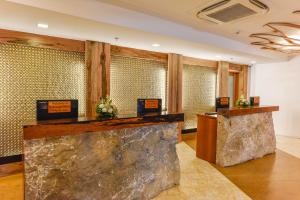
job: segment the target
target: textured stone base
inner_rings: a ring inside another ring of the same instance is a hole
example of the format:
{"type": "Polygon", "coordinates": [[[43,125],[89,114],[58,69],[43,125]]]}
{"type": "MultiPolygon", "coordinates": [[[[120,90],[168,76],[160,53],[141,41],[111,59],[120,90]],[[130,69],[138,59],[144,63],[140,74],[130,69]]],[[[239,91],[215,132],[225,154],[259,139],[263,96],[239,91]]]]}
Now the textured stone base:
{"type": "Polygon", "coordinates": [[[167,124],[163,125],[146,126],[139,128],[133,128],[82,134],[78,135],[58,137],[43,139],[26,140],[24,144],[25,164],[25,196],[26,200],[84,200],[142,200],[150,199],[167,189],[179,184],[180,176],[179,162],[176,151],[175,145],[177,142],[177,124],[167,124]]]}
{"type": "Polygon", "coordinates": [[[262,113],[238,116],[227,118],[221,115],[218,115],[217,147],[216,161],[218,165],[225,166],[229,166],[241,163],[249,160],[258,158],[262,157],[267,154],[274,153],[276,148],[276,140],[275,136],[272,115],[271,111],[270,112],[262,113]]]}

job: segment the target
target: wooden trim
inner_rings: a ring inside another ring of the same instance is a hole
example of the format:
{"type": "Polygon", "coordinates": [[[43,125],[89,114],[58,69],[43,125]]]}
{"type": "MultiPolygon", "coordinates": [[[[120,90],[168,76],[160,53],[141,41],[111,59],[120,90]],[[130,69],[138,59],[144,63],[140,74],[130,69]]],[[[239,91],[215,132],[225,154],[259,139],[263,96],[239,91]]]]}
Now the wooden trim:
{"type": "Polygon", "coordinates": [[[247,115],[251,114],[260,113],[270,112],[279,111],[279,106],[255,106],[251,107],[235,107],[228,109],[219,109],[218,112],[219,115],[222,115],[226,117],[238,116],[243,115],[247,115]]]}
{"type": "Polygon", "coordinates": [[[182,130],[182,134],[186,134],[193,133],[197,132],[197,128],[193,128],[189,129],[186,129],[182,130]]]}
{"type": "MultiPolygon", "coordinates": [[[[183,68],[182,55],[176,54],[168,54],[168,89],[167,93],[168,99],[168,112],[171,112],[178,113],[182,112],[182,72],[183,68]]],[[[182,141],[182,137],[181,133],[183,125],[183,123],[178,123],[178,141],[180,142],[182,141]]]]}
{"type": "Polygon", "coordinates": [[[239,95],[239,96],[244,95],[246,99],[247,97],[248,99],[248,66],[246,65],[242,65],[241,68],[242,70],[239,74],[239,89],[238,87],[239,93],[238,91],[239,95]]]}
{"type": "Polygon", "coordinates": [[[217,69],[218,63],[217,61],[207,60],[203,59],[195,58],[184,56],[183,57],[183,64],[191,65],[195,65],[207,67],[211,67],[217,69]]]}
{"type": "Polygon", "coordinates": [[[46,138],[60,136],[72,135],[81,134],[92,132],[112,130],[139,127],[151,125],[166,124],[174,123],[183,122],[184,118],[184,113],[166,113],[166,114],[138,117],[130,117],[111,119],[104,120],[100,120],[96,118],[84,118],[68,119],[43,121],[39,121],[35,124],[29,125],[25,125],[23,128],[23,134],[24,140],[36,139],[41,138],[46,138]]]}
{"type": "Polygon", "coordinates": [[[240,64],[229,63],[229,72],[238,72],[238,73],[242,71],[241,66],[240,64]]]}
{"type": "Polygon", "coordinates": [[[110,44],[97,42],[93,41],[86,41],[86,48],[85,59],[87,70],[88,77],[87,80],[87,116],[92,117],[96,116],[95,109],[96,111],[96,105],[100,98],[109,94],[110,89],[110,77],[109,73],[110,69],[110,44]]]}
{"type": "Polygon", "coordinates": [[[229,68],[229,64],[230,63],[221,61],[219,62],[218,62],[217,79],[217,96],[220,97],[227,97],[228,95],[228,84],[229,68]]]}
{"type": "Polygon", "coordinates": [[[215,163],[216,162],[216,158],[217,128],[217,119],[218,118],[205,115],[197,115],[197,126],[196,147],[196,156],[211,163],[215,163]]]}
{"type": "Polygon", "coordinates": [[[168,65],[168,111],[171,112],[181,112],[182,110],[182,73],[183,67],[182,60],[182,56],[177,54],[169,54],[168,65]]]}
{"type": "Polygon", "coordinates": [[[235,87],[235,92],[237,89],[237,94],[239,98],[242,95],[244,95],[247,99],[248,95],[248,71],[249,67],[247,65],[243,65],[237,64],[229,63],[229,72],[230,74],[234,73],[235,74],[235,85],[239,86],[236,89],[235,87]],[[237,76],[239,77],[236,78],[236,76],[237,76]]]}
{"type": "Polygon", "coordinates": [[[233,76],[234,83],[233,88],[234,92],[233,90],[234,94],[233,95],[233,99],[232,101],[234,105],[235,103],[239,97],[239,73],[229,72],[229,76],[233,76]]]}
{"type": "Polygon", "coordinates": [[[101,55],[102,59],[101,58],[102,62],[101,64],[102,66],[102,96],[110,95],[110,73],[111,55],[111,45],[107,43],[103,43],[103,54],[101,55]]]}
{"type": "Polygon", "coordinates": [[[36,47],[45,48],[57,49],[61,50],[77,52],[85,52],[85,42],[83,41],[62,38],[49,36],[30,33],[1,29],[0,30],[0,43],[9,44],[19,44],[36,47]]]}
{"type": "MultiPolygon", "coordinates": [[[[15,161],[4,164],[0,164],[0,178],[2,177],[6,177],[12,175],[20,173],[24,173],[24,163],[22,158],[20,159],[19,159],[15,161]]],[[[25,199],[24,197],[23,199],[25,199]]]]}
{"type": "Polygon", "coordinates": [[[111,55],[117,55],[124,56],[141,58],[155,60],[161,62],[167,63],[168,61],[168,54],[164,53],[150,51],[137,49],[133,48],[123,47],[119,46],[111,45],[111,55]]]}
{"type": "Polygon", "coordinates": [[[0,157],[0,165],[11,163],[23,161],[23,154],[17,154],[19,155],[14,155],[10,156],[0,157]]]}

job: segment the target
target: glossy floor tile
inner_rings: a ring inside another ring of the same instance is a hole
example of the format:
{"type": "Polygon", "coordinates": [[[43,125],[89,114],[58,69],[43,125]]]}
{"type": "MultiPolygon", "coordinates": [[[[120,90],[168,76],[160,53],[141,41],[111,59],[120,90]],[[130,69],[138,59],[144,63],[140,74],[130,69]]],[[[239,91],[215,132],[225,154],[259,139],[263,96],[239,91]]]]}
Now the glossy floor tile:
{"type": "Polygon", "coordinates": [[[20,173],[16,174],[0,178],[0,200],[22,200],[24,195],[23,190],[24,192],[23,177],[23,173],[20,173]]]}
{"type": "MultiPolygon", "coordinates": [[[[238,165],[224,168],[214,165],[217,169],[250,197],[255,200],[300,200],[300,192],[299,188],[300,184],[300,141],[299,139],[277,136],[277,148],[276,153],[264,157],[260,159],[254,160],[238,165]]],[[[190,139],[192,134],[183,138],[190,138],[185,141],[188,145],[195,149],[196,140],[190,139]]]]}
{"type": "Polygon", "coordinates": [[[249,197],[233,184],[225,177],[212,166],[207,162],[202,160],[195,157],[195,151],[183,142],[177,145],[177,150],[180,162],[181,170],[181,178],[180,185],[176,187],[166,191],[160,194],[155,200],[239,200],[250,199],[249,197]]]}
{"type": "Polygon", "coordinates": [[[286,200],[295,200],[300,199],[300,192],[299,188],[300,182],[300,159],[299,159],[280,150],[277,150],[275,154],[269,155],[263,158],[246,162],[246,163],[230,167],[224,168],[216,166],[219,171],[228,178],[242,190],[252,198],[256,200],[286,200]]]}
{"type": "Polygon", "coordinates": [[[283,151],[296,157],[300,158],[300,139],[296,138],[289,137],[277,135],[276,137],[277,141],[277,148],[283,151]]]}

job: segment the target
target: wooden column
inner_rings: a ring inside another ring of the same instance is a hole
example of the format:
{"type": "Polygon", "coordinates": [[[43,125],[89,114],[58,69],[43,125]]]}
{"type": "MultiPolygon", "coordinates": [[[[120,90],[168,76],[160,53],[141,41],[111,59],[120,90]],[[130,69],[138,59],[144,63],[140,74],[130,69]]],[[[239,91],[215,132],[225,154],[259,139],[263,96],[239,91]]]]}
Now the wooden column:
{"type": "MultiPolygon", "coordinates": [[[[174,113],[178,112],[182,112],[182,72],[183,68],[182,55],[174,54],[168,54],[168,112],[174,112],[174,113]]],[[[184,124],[180,123],[178,125],[179,129],[178,138],[179,141],[182,141],[181,132],[181,130],[183,125],[184,124]]]]}
{"type": "Polygon", "coordinates": [[[242,94],[243,96],[244,94],[245,98],[248,98],[248,66],[246,65],[241,65],[241,70],[239,74],[239,83],[238,90],[239,98],[242,94]]]}
{"type": "Polygon", "coordinates": [[[229,64],[230,63],[221,61],[219,62],[218,62],[217,79],[217,96],[220,97],[227,97],[228,95],[228,87],[229,69],[229,64]]]}
{"type": "Polygon", "coordinates": [[[110,51],[110,44],[92,41],[86,41],[85,46],[85,59],[87,70],[87,116],[92,117],[96,116],[95,109],[96,109],[96,105],[100,98],[110,94],[110,58],[111,60],[110,51]]]}

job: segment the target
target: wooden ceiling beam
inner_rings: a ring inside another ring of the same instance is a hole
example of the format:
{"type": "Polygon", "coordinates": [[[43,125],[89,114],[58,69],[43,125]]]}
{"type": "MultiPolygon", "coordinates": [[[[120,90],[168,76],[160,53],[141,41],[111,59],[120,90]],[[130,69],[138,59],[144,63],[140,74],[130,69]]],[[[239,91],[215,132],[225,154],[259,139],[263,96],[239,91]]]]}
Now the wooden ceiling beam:
{"type": "Polygon", "coordinates": [[[49,36],[30,33],[15,31],[10,30],[0,29],[0,43],[13,44],[19,44],[36,47],[45,48],[57,49],[62,50],[76,52],[85,52],[85,42],[83,41],[62,38],[49,36]]]}

